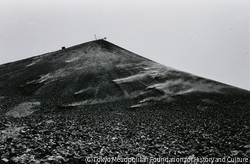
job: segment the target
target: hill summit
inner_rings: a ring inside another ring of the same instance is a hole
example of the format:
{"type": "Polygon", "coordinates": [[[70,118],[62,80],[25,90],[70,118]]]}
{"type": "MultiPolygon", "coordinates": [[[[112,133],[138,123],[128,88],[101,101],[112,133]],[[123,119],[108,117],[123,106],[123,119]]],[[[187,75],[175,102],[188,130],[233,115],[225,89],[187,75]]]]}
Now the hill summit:
{"type": "Polygon", "coordinates": [[[39,108],[54,109],[58,107],[63,107],[88,105],[121,101],[126,101],[130,102],[129,107],[138,107],[161,101],[161,102],[170,103],[181,99],[192,98],[197,102],[197,97],[203,97],[198,100],[213,103],[221,103],[217,101],[231,101],[239,103],[244,100],[249,98],[249,92],[207,79],[202,78],[170,68],[133,53],[104,40],[97,40],[63,49],[57,51],[26,59],[6,64],[0,66],[0,99],[2,108],[7,111],[26,104],[29,107],[37,106],[39,108]]]}
{"type": "MultiPolygon", "coordinates": [[[[210,159],[214,162],[221,162],[222,158],[232,162],[238,162],[247,163],[250,156],[250,109],[250,92],[214,81],[206,79],[165,66],[133,53],[104,40],[97,40],[42,55],[6,64],[0,66],[0,163],[73,163],[100,162],[90,160],[109,157],[113,159],[145,159],[145,162],[155,163],[159,159],[183,159],[181,163],[198,161],[202,163],[207,161],[199,161],[199,159],[210,159]]],[[[181,162],[179,161],[167,161],[171,162],[181,162]]]]}

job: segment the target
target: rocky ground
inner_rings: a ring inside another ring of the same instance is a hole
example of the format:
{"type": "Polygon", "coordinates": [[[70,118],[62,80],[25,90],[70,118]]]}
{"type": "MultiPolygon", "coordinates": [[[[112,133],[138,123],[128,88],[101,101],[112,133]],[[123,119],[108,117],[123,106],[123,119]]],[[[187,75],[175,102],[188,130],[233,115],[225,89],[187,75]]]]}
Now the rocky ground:
{"type": "Polygon", "coordinates": [[[184,157],[192,159],[197,157],[240,158],[250,158],[250,92],[242,89],[199,77],[164,66],[103,40],[97,40],[38,56],[6,64],[0,66],[0,162],[15,163],[83,163],[87,157],[140,157],[145,159],[152,157],[184,157]]]}
{"type": "Polygon", "coordinates": [[[0,156],[3,161],[18,163],[80,163],[84,161],[86,157],[139,157],[143,158],[158,157],[229,157],[250,158],[250,110],[246,108],[241,110],[234,106],[226,107],[222,104],[207,108],[203,106],[198,108],[193,105],[189,105],[182,106],[181,103],[176,104],[155,104],[143,107],[130,109],[123,107],[116,108],[114,103],[108,104],[85,106],[69,109],[61,109],[50,112],[36,112],[29,116],[22,118],[14,118],[6,116],[2,116],[0,120],[1,135],[0,138],[0,156]]]}

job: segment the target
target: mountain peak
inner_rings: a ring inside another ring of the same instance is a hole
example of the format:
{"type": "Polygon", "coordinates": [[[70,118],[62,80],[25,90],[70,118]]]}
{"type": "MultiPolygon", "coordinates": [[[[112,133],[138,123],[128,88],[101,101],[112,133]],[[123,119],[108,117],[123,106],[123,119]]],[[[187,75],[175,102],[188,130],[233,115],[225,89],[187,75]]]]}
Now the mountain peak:
{"type": "Polygon", "coordinates": [[[8,109],[25,101],[31,102],[35,101],[43,107],[55,108],[57,106],[66,105],[76,106],[112,102],[124,100],[133,102],[136,101],[140,103],[135,105],[141,105],[151,101],[162,100],[167,102],[176,100],[176,96],[201,93],[212,93],[218,95],[233,93],[242,93],[242,90],[234,88],[230,86],[199,77],[170,68],[150,60],[131,52],[105,40],[100,39],[78,45],[38,56],[0,66],[0,93],[1,101],[8,109]],[[10,105],[9,101],[15,102],[10,105]]]}
{"type": "Polygon", "coordinates": [[[136,157],[140,156],[146,159],[171,156],[179,158],[194,157],[230,157],[247,159],[249,155],[249,136],[250,92],[237,88],[170,68],[140,56],[104,40],[96,40],[42,55],[6,64],[0,66],[0,111],[1,146],[4,150],[0,158],[7,162],[22,163],[36,162],[59,163],[84,163],[86,157],[113,157],[119,155],[123,157],[136,157]],[[42,144],[47,143],[47,148],[42,144]]]}

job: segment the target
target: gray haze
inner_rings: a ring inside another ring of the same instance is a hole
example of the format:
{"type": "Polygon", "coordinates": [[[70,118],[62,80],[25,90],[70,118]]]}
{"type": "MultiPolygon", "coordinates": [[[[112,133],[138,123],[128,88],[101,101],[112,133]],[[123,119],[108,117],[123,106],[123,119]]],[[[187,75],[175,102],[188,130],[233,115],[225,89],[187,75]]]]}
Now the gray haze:
{"type": "Polygon", "coordinates": [[[249,90],[250,90],[250,1],[248,0],[1,0],[0,5],[0,64],[18,60],[52,51],[58,50],[63,46],[67,47],[89,41],[94,40],[94,33],[99,38],[107,37],[107,40],[126,49],[163,64],[180,70],[249,90]]]}

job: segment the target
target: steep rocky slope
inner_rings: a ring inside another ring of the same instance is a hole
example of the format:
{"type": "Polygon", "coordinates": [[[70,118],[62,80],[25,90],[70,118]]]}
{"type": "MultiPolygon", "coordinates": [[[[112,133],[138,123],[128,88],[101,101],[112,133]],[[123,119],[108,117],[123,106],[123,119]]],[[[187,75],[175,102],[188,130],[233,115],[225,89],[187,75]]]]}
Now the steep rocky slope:
{"type": "Polygon", "coordinates": [[[175,158],[179,157],[196,160],[200,157],[209,157],[213,159],[246,159],[250,157],[250,92],[245,90],[227,85],[170,68],[133,53],[104,40],[97,40],[49,53],[6,64],[0,66],[0,157],[3,162],[16,163],[81,163],[93,157],[128,157],[145,159],[149,160],[153,157],[175,158]]]}
{"type": "MultiPolygon", "coordinates": [[[[59,106],[76,106],[117,101],[118,100],[135,100],[139,102],[133,105],[139,106],[144,104],[149,101],[174,101],[176,96],[185,95],[198,95],[210,93],[214,95],[220,95],[222,99],[230,97],[234,99],[229,101],[241,101],[242,97],[249,98],[249,92],[216,82],[202,78],[167,67],[135,54],[108,42],[103,40],[97,40],[54,52],[6,64],[0,66],[0,91],[2,110],[9,110],[14,108],[23,103],[31,102],[36,102],[41,109],[53,109],[59,106]],[[239,93],[241,99],[237,98],[239,93]]],[[[219,100],[208,100],[217,102],[219,100]]]]}

